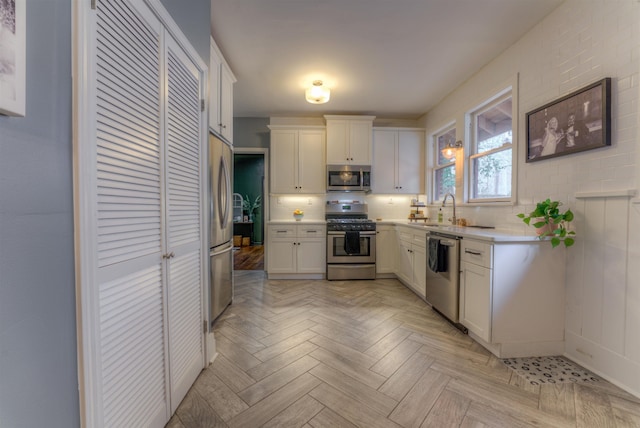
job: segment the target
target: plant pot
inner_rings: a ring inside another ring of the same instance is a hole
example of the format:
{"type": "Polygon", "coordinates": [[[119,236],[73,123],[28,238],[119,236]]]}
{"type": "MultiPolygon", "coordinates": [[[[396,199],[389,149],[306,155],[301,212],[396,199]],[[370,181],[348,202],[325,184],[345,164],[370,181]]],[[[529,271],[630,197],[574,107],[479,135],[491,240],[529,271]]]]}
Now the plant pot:
{"type": "Polygon", "coordinates": [[[553,224],[546,224],[543,226],[535,229],[538,236],[542,235],[548,232],[549,235],[552,235],[555,228],[553,224]]]}

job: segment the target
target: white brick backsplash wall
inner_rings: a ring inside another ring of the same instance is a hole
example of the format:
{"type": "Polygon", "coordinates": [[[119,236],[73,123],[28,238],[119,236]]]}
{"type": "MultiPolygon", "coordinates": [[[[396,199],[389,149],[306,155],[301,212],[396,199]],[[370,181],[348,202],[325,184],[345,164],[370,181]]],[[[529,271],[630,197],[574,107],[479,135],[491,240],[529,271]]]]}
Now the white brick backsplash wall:
{"type": "Polygon", "coordinates": [[[640,269],[635,261],[639,252],[640,206],[629,197],[609,196],[576,199],[576,194],[582,192],[615,192],[640,189],[640,2],[636,0],[567,0],[523,37],[448,96],[422,119],[428,137],[454,119],[461,135],[466,112],[518,75],[518,132],[513,144],[517,146],[517,203],[513,206],[489,207],[460,206],[461,214],[473,222],[493,224],[500,218],[500,226],[531,233],[514,214],[532,210],[535,201],[549,197],[563,201],[576,213],[577,244],[568,250],[567,283],[567,355],[636,394],[640,394],[640,337],[637,333],[637,322],[640,318],[640,269]],[[612,77],[612,146],[526,164],[526,113],[605,77],[612,77]],[[584,274],[586,268],[591,272],[604,274],[597,279],[584,274]],[[605,242],[597,241],[596,236],[602,236],[605,242]]]}

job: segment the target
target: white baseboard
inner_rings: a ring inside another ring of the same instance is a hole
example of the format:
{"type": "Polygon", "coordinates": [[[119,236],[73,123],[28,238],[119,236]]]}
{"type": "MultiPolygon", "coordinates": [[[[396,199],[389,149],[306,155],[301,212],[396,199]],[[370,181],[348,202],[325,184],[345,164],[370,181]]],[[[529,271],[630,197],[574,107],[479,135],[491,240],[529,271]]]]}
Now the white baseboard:
{"type": "Polygon", "coordinates": [[[488,350],[498,358],[510,358],[552,356],[563,355],[565,346],[563,341],[545,342],[510,343],[495,344],[486,342],[471,331],[467,334],[488,350]]]}

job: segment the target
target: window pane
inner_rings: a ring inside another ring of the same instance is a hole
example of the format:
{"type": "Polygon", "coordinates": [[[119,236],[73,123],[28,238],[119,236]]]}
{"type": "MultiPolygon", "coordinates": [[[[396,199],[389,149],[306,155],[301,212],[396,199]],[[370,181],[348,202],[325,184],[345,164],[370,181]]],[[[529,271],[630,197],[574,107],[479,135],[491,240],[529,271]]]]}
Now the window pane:
{"type": "Polygon", "coordinates": [[[455,143],[456,139],[456,129],[454,128],[442,134],[437,137],[437,164],[442,165],[451,162],[451,160],[444,157],[441,152],[444,147],[449,143],[455,143]]]}
{"type": "Polygon", "coordinates": [[[511,133],[512,131],[512,99],[510,97],[476,115],[476,132],[477,138],[476,149],[476,153],[480,153],[500,147],[505,143],[511,143],[512,139],[511,133]]]}
{"type": "Polygon", "coordinates": [[[512,154],[512,149],[507,149],[493,154],[476,158],[473,161],[473,168],[475,180],[474,198],[503,198],[511,196],[512,154]]]}
{"type": "Polygon", "coordinates": [[[435,171],[435,191],[434,200],[439,200],[443,198],[446,193],[450,193],[455,194],[455,164],[447,167],[442,168],[435,171]]]}

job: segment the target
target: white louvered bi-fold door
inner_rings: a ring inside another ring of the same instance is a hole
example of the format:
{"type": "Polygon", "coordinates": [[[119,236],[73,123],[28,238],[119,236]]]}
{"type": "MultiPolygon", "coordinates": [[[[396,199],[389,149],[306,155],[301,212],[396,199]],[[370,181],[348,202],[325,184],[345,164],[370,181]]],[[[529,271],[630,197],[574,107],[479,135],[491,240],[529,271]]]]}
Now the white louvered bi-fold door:
{"type": "Polygon", "coordinates": [[[171,409],[173,413],[203,367],[204,356],[203,333],[201,264],[202,260],[201,181],[200,167],[202,156],[200,117],[200,85],[199,72],[173,40],[167,36],[166,74],[167,78],[166,163],[166,181],[167,243],[172,255],[169,260],[168,283],[169,359],[171,391],[171,409]]]}
{"type": "Polygon", "coordinates": [[[98,0],[96,12],[95,69],[96,148],[95,207],[96,274],[95,313],[94,379],[88,415],[89,426],[118,427],[163,427],[203,366],[201,277],[200,164],[200,80],[197,72],[154,15],[141,0],[98,0]]]}

